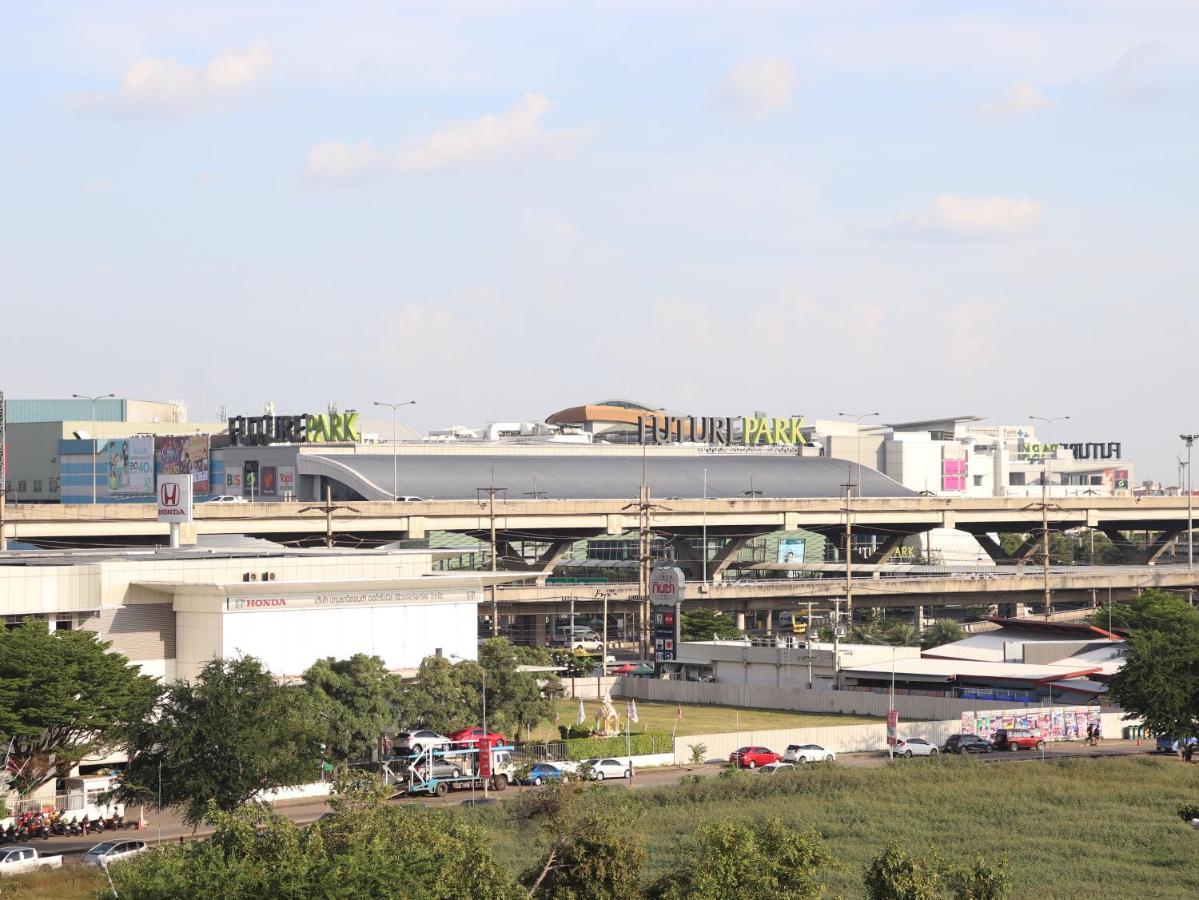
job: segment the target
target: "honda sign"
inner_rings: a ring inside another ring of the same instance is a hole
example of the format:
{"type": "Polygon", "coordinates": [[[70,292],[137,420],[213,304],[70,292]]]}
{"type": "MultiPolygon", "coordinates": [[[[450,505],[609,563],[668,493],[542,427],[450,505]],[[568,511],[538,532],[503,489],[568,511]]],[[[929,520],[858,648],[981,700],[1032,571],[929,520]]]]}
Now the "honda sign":
{"type": "Polygon", "coordinates": [[[192,475],[188,474],[164,475],[159,477],[157,485],[157,518],[159,522],[180,523],[192,521],[192,502],[193,498],[192,475]]]}

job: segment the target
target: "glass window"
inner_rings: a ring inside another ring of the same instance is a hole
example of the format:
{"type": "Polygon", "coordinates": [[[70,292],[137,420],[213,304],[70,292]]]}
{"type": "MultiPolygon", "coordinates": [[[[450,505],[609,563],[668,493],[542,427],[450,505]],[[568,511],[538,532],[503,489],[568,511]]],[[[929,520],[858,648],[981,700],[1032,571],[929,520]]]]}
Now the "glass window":
{"type": "Polygon", "coordinates": [[[43,482],[39,479],[34,479],[33,482],[33,493],[38,494],[42,493],[42,488],[43,482]]]}
{"type": "Polygon", "coordinates": [[[18,480],[17,485],[17,493],[25,493],[27,490],[27,482],[24,480],[18,480]]]}
{"type": "Polygon", "coordinates": [[[1014,486],[1022,486],[1026,484],[1024,472],[1009,472],[1009,485],[1014,486]]]}

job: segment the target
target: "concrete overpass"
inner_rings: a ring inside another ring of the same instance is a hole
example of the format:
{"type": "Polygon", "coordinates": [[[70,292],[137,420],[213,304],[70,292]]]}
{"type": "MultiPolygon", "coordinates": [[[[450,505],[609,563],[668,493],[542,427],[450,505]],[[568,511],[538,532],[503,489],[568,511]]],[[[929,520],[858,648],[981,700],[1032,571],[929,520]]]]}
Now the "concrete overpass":
{"type": "MultiPolygon", "coordinates": [[[[801,529],[833,535],[842,533],[851,514],[855,532],[879,535],[881,548],[871,562],[885,561],[907,536],[936,528],[955,528],[973,534],[997,562],[1019,563],[1038,549],[1034,539],[1009,556],[987,535],[998,532],[1028,533],[1041,529],[1041,506],[1024,498],[962,498],[909,496],[854,499],[849,505],[844,498],[727,498],[654,500],[650,523],[657,534],[698,536],[706,525],[709,538],[727,537],[726,549],[712,567],[717,578],[746,540],[771,531],[801,529]]],[[[299,545],[323,543],[329,534],[338,545],[361,546],[406,539],[422,539],[435,530],[488,538],[493,521],[487,502],[455,500],[411,502],[368,501],[339,503],[330,516],[313,503],[246,503],[197,505],[194,522],[183,527],[183,543],[194,543],[200,535],[243,535],[299,545]]],[[[168,525],[155,521],[155,508],[148,504],[31,504],[5,507],[0,536],[45,547],[154,545],[168,542],[168,525]]],[[[549,546],[534,568],[544,575],[575,541],[590,537],[625,534],[638,528],[639,512],[634,501],[607,500],[496,500],[493,519],[499,542],[541,542],[549,546]]],[[[1051,499],[1047,516],[1054,531],[1088,527],[1102,530],[1124,551],[1129,562],[1153,563],[1187,528],[1186,497],[1097,497],[1051,499]],[[1126,536],[1133,531],[1151,535],[1144,549],[1133,545],[1126,536]]]]}

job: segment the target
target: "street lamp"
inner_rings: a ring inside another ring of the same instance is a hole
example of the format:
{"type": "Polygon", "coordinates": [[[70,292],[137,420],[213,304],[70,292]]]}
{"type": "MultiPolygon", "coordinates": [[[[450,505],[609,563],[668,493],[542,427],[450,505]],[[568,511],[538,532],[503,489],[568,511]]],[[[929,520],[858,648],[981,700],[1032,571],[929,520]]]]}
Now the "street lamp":
{"type": "Polygon", "coordinates": [[[1056,449],[1052,442],[1052,430],[1054,422],[1068,420],[1071,416],[1046,417],[1030,416],[1030,420],[1045,422],[1047,426],[1046,438],[1051,454],[1044,457],[1044,469],[1042,473],[1042,501],[1040,505],[1042,513],[1043,561],[1043,583],[1044,615],[1046,620],[1051,619],[1050,564],[1050,552],[1048,522],[1048,491],[1051,474],[1051,460],[1056,454],[1056,449]]]}
{"type": "Polygon", "coordinates": [[[91,421],[92,431],[91,435],[92,447],[92,480],[91,491],[92,497],[91,501],[94,506],[97,501],[96,478],[96,437],[95,433],[96,411],[96,403],[101,399],[115,398],[113,393],[103,395],[93,396],[73,394],[72,398],[88,400],[91,404],[91,421]]]}
{"type": "Polygon", "coordinates": [[[1193,500],[1191,466],[1192,456],[1192,445],[1195,439],[1199,438],[1199,434],[1182,434],[1179,438],[1185,442],[1187,449],[1187,475],[1186,479],[1187,485],[1187,503],[1188,521],[1187,527],[1188,535],[1188,551],[1187,555],[1188,571],[1193,570],[1193,500]]]}
{"type": "Polygon", "coordinates": [[[398,500],[398,470],[397,447],[397,422],[396,418],[398,408],[410,405],[415,405],[418,401],[413,400],[409,401],[392,403],[375,401],[373,405],[390,408],[392,410],[393,418],[393,431],[392,435],[393,455],[393,501],[398,500]]]}

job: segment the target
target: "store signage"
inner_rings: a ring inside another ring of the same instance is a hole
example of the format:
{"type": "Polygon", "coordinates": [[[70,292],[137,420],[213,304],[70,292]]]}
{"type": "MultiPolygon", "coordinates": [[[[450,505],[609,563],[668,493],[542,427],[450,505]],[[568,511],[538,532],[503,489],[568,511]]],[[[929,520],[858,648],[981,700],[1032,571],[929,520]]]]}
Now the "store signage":
{"type": "Polygon", "coordinates": [[[361,438],[357,428],[358,412],[307,414],[288,416],[231,417],[227,420],[231,446],[262,446],[276,444],[359,442],[361,438]]]}
{"type": "Polygon", "coordinates": [[[308,594],[299,594],[271,597],[227,597],[226,610],[231,612],[267,609],[333,608],[422,603],[472,603],[480,600],[480,592],[473,589],[451,591],[445,590],[389,590],[308,594]]]}
{"type": "Polygon", "coordinates": [[[180,475],[160,475],[157,484],[157,520],[161,522],[180,523],[192,521],[192,474],[180,475]]]}
{"type": "Polygon", "coordinates": [[[649,584],[652,613],[652,637],[655,668],[661,673],[661,664],[676,659],[677,618],[681,612],[681,604],[685,595],[685,575],[679,567],[663,566],[652,570],[649,584]]]}
{"type": "Polygon", "coordinates": [[[804,446],[807,442],[802,432],[803,417],[775,418],[754,416],[732,417],[689,417],[648,415],[639,417],[637,425],[637,442],[641,444],[665,444],[685,441],[730,446],[737,444],[753,446],[762,445],[781,445],[804,446]]]}
{"type": "Polygon", "coordinates": [[[679,567],[660,567],[652,570],[650,578],[650,599],[652,604],[673,606],[683,601],[685,590],[685,575],[679,567]]]}
{"type": "Polygon", "coordinates": [[[1090,442],[1088,443],[1069,443],[1061,445],[1070,450],[1075,460],[1108,459],[1121,459],[1122,442],[1090,442]]]}

